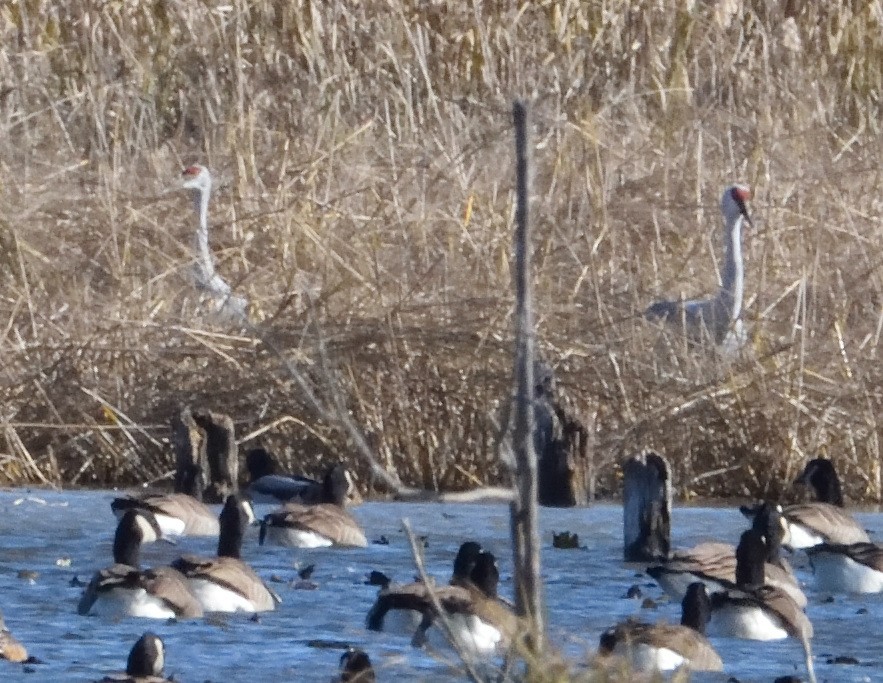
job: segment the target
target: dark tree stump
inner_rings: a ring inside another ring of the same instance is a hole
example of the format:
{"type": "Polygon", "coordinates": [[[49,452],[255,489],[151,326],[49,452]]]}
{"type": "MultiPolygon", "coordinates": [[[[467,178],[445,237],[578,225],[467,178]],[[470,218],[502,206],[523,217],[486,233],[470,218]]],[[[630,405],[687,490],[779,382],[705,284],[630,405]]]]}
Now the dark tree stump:
{"type": "Polygon", "coordinates": [[[205,452],[208,465],[208,480],[204,495],[205,502],[220,503],[225,501],[228,495],[238,492],[238,448],[235,438],[235,431],[232,419],[228,415],[199,409],[193,412],[193,420],[205,432],[205,452]]]}
{"type": "Polygon", "coordinates": [[[540,505],[554,507],[569,507],[588,504],[589,499],[587,487],[590,454],[590,440],[592,431],[574,411],[561,403],[554,394],[554,383],[550,368],[542,362],[535,368],[534,445],[538,461],[539,486],[538,495],[540,505]]]}
{"type": "Polygon", "coordinates": [[[193,490],[193,485],[204,480],[204,477],[194,477],[190,475],[195,472],[204,473],[208,471],[208,464],[206,452],[206,438],[205,431],[195,422],[190,406],[185,406],[180,412],[171,418],[171,440],[173,449],[175,453],[176,469],[174,484],[174,490],[178,493],[185,493],[200,498],[202,494],[202,489],[193,490]]]}
{"type": "Polygon", "coordinates": [[[202,409],[193,410],[189,407],[185,407],[171,419],[172,441],[176,459],[175,491],[188,494],[211,503],[223,503],[227,496],[238,491],[238,451],[232,419],[226,415],[202,409]]]}
{"type": "Polygon", "coordinates": [[[627,460],[623,466],[624,481],[623,500],[624,528],[624,559],[628,562],[649,562],[667,558],[670,550],[671,507],[672,491],[669,465],[664,457],[653,451],[646,451],[627,460]]]}

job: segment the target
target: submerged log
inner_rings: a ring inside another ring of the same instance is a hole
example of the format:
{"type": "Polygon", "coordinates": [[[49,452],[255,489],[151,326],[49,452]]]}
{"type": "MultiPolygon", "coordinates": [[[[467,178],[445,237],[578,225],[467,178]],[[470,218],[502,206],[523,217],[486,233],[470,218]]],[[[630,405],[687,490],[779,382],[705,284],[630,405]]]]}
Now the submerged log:
{"type": "Polygon", "coordinates": [[[185,406],[172,420],[172,442],[176,457],[175,491],[200,497],[193,486],[201,490],[204,482],[205,488],[202,494],[205,501],[211,503],[222,503],[228,495],[238,491],[238,451],[232,419],[227,415],[202,409],[193,410],[185,406]]]}
{"type": "Polygon", "coordinates": [[[624,530],[624,559],[628,562],[642,562],[659,560],[667,558],[670,550],[671,510],[672,490],[669,464],[664,457],[653,451],[646,451],[627,460],[623,466],[624,483],[623,498],[624,530]]]}

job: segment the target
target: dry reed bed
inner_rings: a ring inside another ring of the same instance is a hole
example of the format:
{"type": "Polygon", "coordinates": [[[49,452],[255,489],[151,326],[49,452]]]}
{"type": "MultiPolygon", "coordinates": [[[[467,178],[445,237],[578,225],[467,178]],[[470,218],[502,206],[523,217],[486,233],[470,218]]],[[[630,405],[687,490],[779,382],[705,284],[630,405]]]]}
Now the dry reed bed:
{"type": "Polygon", "coordinates": [[[807,457],[823,453],[836,458],[855,498],[880,499],[881,329],[883,322],[880,99],[883,44],[879,3],[678,2],[538,3],[381,2],[315,3],[305,1],[114,3],[19,0],[0,9],[0,396],[5,440],[0,468],[2,479],[103,485],[161,478],[172,465],[165,424],[176,406],[189,402],[230,412],[242,434],[280,449],[291,467],[313,471],[325,457],[352,457],[344,436],[312,416],[276,359],[248,336],[214,321],[195,298],[188,277],[193,219],[185,194],[171,191],[181,162],[207,163],[221,182],[212,205],[212,244],[222,274],[249,298],[260,330],[301,364],[328,400],[336,396],[364,427],[380,457],[410,483],[451,489],[499,479],[492,420],[510,387],[512,327],[509,260],[512,211],[511,97],[524,94],[534,102],[536,286],[540,344],[571,404],[594,420],[600,493],[616,490],[616,458],[646,445],[669,454],[683,494],[733,496],[775,494],[807,457]],[[679,335],[643,322],[639,312],[659,295],[703,295],[716,287],[721,235],[717,203],[722,187],[735,178],[753,183],[755,230],[746,239],[751,353],[733,364],[685,347],[679,335]]]}

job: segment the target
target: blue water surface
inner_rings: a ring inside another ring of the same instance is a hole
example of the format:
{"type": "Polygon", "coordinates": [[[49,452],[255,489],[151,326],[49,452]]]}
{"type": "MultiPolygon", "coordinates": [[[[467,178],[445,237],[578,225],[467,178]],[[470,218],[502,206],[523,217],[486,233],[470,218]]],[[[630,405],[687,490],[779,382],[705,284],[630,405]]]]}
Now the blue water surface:
{"type": "MultiPolygon", "coordinates": [[[[72,580],[88,581],[93,572],[111,563],[115,520],[108,505],[116,493],[108,491],[53,492],[24,489],[0,491],[0,604],[10,629],[42,663],[25,667],[0,661],[0,681],[91,681],[124,669],[130,645],[148,628],[166,641],[166,674],[182,682],[330,681],[346,643],[369,651],[380,680],[448,681],[464,679],[450,654],[439,656],[411,648],[407,637],[366,631],[363,621],[378,589],[365,583],[366,574],[376,569],[399,581],[409,581],[416,573],[400,520],[408,518],[416,533],[426,536],[425,560],[428,572],[446,583],[454,554],[463,540],[472,538],[496,553],[501,567],[501,594],[512,597],[512,569],[507,505],[367,503],[352,509],[371,541],[385,537],[390,542],[352,550],[321,549],[301,550],[258,546],[256,529],[249,530],[242,556],[284,599],[279,609],[253,620],[241,614],[178,623],[130,618],[117,621],[75,614],[82,588],[72,580]],[[313,590],[296,589],[297,568],[315,563],[313,590]]],[[[574,661],[585,661],[595,649],[602,630],[633,614],[647,620],[679,621],[679,605],[669,602],[639,568],[622,564],[622,510],[618,505],[600,504],[587,508],[562,510],[542,509],[543,565],[552,644],[574,661]],[[550,546],[553,530],[578,533],[582,549],[557,551],[550,546]],[[623,597],[634,583],[659,604],[655,609],[642,609],[640,600],[623,597]]],[[[883,681],[883,653],[880,596],[835,596],[832,602],[814,591],[804,556],[793,558],[809,595],[808,613],[813,622],[816,670],[820,681],[883,681]],[[834,664],[834,657],[854,657],[859,664],[834,664]]],[[[725,663],[726,674],[702,674],[693,680],[771,681],[775,676],[803,673],[802,650],[795,641],[761,642],[720,639],[714,641],[725,663]]],[[[746,523],[736,509],[691,507],[674,510],[674,544],[683,548],[708,539],[736,542],[746,523]]],[[[143,566],[166,564],[182,553],[215,554],[216,539],[184,538],[177,546],[161,543],[146,545],[141,553],[143,566]]],[[[859,520],[880,538],[883,514],[857,513],[859,520]]],[[[273,508],[258,507],[258,516],[273,508]]]]}

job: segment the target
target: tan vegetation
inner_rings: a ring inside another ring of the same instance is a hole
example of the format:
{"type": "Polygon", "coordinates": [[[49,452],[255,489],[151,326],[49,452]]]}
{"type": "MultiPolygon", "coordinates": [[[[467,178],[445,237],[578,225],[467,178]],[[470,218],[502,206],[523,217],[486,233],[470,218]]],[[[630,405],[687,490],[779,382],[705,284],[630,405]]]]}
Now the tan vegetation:
{"type": "Polygon", "coordinates": [[[251,337],[218,323],[195,296],[190,277],[194,220],[188,196],[175,190],[181,163],[204,162],[220,181],[211,209],[211,240],[221,274],[250,301],[257,326],[306,368],[327,400],[329,394],[316,343],[322,339],[345,402],[385,463],[413,485],[452,488],[499,480],[492,415],[511,390],[512,302],[510,267],[513,201],[511,99],[525,95],[533,104],[535,281],[539,349],[556,368],[560,388],[594,424],[599,493],[616,491],[615,460],[646,445],[670,456],[680,493],[728,496],[776,494],[811,455],[834,457],[853,498],[880,499],[883,295],[881,188],[883,21],[880,2],[768,3],[763,0],[473,3],[406,0],[326,3],[303,0],[117,2],[13,0],[0,5],[0,403],[2,480],[93,485],[151,480],[171,469],[167,419],[185,402],[231,413],[247,445],[259,440],[281,453],[293,470],[316,471],[318,460],[350,456],[345,436],[312,415],[277,360],[251,337]],[[727,364],[685,344],[680,334],[644,321],[639,313],[659,296],[704,295],[716,289],[721,237],[719,192],[734,179],[753,184],[755,231],[746,237],[747,321],[753,340],[746,358],[727,364]]]}

